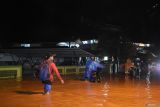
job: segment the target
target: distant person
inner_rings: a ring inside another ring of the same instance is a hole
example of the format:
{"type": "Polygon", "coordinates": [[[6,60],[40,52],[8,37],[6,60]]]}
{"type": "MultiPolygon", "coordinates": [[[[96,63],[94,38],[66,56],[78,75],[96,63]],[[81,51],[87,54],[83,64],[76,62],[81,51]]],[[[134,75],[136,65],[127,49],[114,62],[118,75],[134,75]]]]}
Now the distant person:
{"type": "Polygon", "coordinates": [[[93,59],[89,57],[88,59],[87,57],[86,66],[85,64],[85,69],[83,77],[84,80],[88,80],[89,78],[89,74],[90,76],[89,71],[89,67],[93,60],[91,60],[93,59]]]}
{"type": "Polygon", "coordinates": [[[146,81],[149,85],[150,83],[150,79],[151,71],[152,71],[154,67],[154,63],[150,61],[149,60],[148,66],[148,70],[146,78],[146,81]]]}
{"type": "Polygon", "coordinates": [[[45,57],[45,59],[40,66],[39,73],[39,78],[42,82],[44,85],[44,94],[49,94],[51,91],[51,87],[53,80],[53,73],[55,72],[57,76],[63,85],[64,83],[64,82],[61,76],[60,75],[60,74],[54,62],[53,63],[55,54],[48,53],[45,57]]]}
{"type": "Polygon", "coordinates": [[[93,60],[93,59],[90,58],[87,62],[86,65],[86,67],[84,75],[84,79],[90,81],[91,82],[95,82],[98,78],[98,82],[100,82],[100,76],[99,78],[100,75],[98,69],[103,68],[103,66],[99,63],[98,62],[93,60]]]}

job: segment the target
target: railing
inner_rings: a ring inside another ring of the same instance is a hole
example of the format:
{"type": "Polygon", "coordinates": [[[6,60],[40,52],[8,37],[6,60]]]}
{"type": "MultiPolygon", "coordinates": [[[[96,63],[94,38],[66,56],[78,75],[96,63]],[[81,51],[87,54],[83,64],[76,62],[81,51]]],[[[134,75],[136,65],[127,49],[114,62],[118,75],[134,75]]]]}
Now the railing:
{"type": "Polygon", "coordinates": [[[79,75],[77,74],[82,74],[84,72],[85,68],[85,66],[58,66],[58,68],[59,72],[63,75],[75,74],[79,75]]]}
{"type": "MultiPolygon", "coordinates": [[[[22,79],[22,66],[0,66],[0,78],[16,78],[16,80],[21,81],[22,79]]],[[[68,75],[73,74],[78,75],[84,73],[85,67],[86,66],[59,66],[57,67],[61,75],[68,75]]]]}
{"type": "Polygon", "coordinates": [[[22,66],[0,66],[0,78],[15,78],[15,75],[17,80],[17,81],[21,81],[22,79],[22,66]]]}

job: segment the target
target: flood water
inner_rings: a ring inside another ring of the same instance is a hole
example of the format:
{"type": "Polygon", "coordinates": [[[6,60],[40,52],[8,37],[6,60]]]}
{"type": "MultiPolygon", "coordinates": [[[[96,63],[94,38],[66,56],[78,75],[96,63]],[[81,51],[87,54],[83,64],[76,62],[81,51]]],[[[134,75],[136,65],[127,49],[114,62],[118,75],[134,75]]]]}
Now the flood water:
{"type": "Polygon", "coordinates": [[[42,94],[43,90],[43,86],[41,82],[37,80],[32,79],[24,80],[20,82],[13,80],[0,80],[0,107],[160,107],[160,85],[158,81],[151,81],[151,84],[147,84],[145,80],[130,79],[126,77],[127,78],[121,78],[117,77],[113,78],[111,77],[104,80],[100,83],[92,83],[73,78],[67,79],[65,77],[65,84],[62,85],[57,79],[53,84],[52,92],[48,95],[44,95],[42,94]]]}

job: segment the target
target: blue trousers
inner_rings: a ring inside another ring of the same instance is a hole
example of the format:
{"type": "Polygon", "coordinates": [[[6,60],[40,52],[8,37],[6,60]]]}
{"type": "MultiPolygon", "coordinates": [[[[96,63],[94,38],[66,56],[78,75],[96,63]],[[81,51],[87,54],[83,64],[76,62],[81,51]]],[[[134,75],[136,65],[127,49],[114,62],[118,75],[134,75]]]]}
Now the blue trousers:
{"type": "Polygon", "coordinates": [[[92,71],[88,69],[86,69],[84,73],[83,79],[91,81],[95,81],[95,77],[93,77],[93,73],[96,71],[92,71]]]}
{"type": "Polygon", "coordinates": [[[46,93],[51,91],[51,85],[49,84],[44,84],[44,92],[46,93]]]}

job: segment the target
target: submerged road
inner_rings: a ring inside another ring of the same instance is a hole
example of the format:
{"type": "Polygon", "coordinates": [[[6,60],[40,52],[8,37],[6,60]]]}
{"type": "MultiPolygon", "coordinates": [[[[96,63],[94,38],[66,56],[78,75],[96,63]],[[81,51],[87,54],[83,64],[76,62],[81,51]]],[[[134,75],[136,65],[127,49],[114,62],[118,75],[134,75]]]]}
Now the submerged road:
{"type": "Polygon", "coordinates": [[[151,82],[151,84],[147,84],[144,80],[140,80],[124,78],[109,78],[99,83],[92,83],[84,81],[73,79],[67,79],[65,80],[65,84],[61,84],[57,79],[53,84],[52,92],[48,95],[44,95],[42,94],[43,90],[43,86],[41,82],[37,80],[32,79],[30,80],[24,80],[20,82],[13,80],[0,80],[0,107],[160,107],[160,84],[157,82],[151,82]]]}

